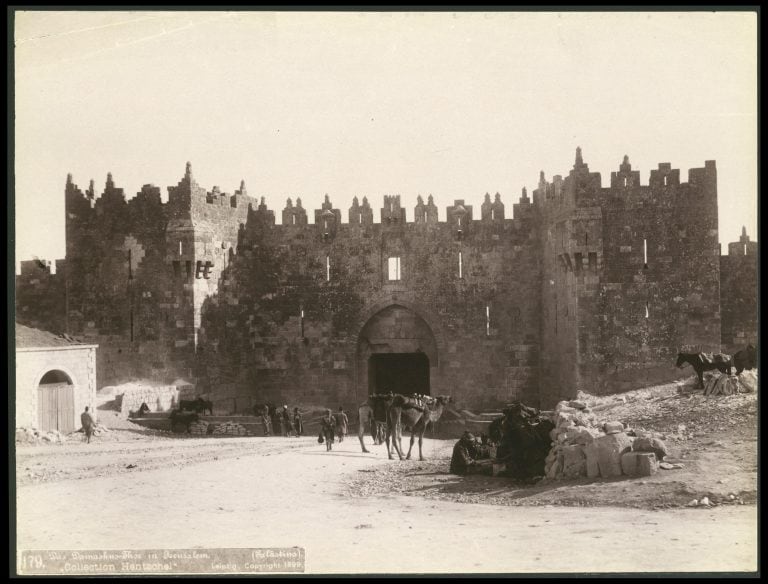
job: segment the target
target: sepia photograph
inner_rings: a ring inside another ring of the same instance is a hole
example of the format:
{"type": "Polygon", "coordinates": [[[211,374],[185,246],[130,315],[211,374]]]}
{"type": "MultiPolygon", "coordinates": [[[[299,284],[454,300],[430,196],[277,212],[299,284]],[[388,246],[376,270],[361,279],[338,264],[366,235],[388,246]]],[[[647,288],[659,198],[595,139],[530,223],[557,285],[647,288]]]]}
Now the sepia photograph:
{"type": "Polygon", "coordinates": [[[45,9],[9,7],[9,315],[10,497],[11,573],[21,576],[338,575],[759,575],[758,544],[758,8],[663,10],[406,10],[45,9]]]}

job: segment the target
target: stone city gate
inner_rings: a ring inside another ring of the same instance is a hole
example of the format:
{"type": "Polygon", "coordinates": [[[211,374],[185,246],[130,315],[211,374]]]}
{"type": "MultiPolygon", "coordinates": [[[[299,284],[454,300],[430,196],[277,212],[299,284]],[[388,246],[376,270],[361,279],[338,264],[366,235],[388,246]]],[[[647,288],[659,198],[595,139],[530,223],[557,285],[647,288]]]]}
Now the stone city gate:
{"type": "Polygon", "coordinates": [[[399,304],[393,304],[377,312],[367,320],[358,337],[357,356],[357,392],[359,396],[390,391],[407,394],[412,393],[429,394],[434,391],[438,379],[439,365],[438,349],[434,334],[427,322],[412,309],[399,304]]]}

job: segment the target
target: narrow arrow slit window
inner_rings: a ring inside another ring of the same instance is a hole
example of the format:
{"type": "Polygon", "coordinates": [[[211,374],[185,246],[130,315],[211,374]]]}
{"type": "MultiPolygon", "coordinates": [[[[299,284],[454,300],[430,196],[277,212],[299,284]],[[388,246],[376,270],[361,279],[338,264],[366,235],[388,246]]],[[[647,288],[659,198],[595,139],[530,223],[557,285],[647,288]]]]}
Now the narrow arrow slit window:
{"type": "Polygon", "coordinates": [[[648,258],[647,243],[647,239],[644,239],[643,242],[644,263],[644,268],[648,268],[648,258]]]}
{"type": "Polygon", "coordinates": [[[489,305],[486,305],[486,336],[490,336],[490,316],[489,305]]]}
{"type": "Polygon", "coordinates": [[[462,252],[459,252],[459,278],[463,278],[463,263],[462,252]]]}
{"type": "Polygon", "coordinates": [[[326,257],[326,281],[330,281],[330,257],[328,254],[326,257]]]}

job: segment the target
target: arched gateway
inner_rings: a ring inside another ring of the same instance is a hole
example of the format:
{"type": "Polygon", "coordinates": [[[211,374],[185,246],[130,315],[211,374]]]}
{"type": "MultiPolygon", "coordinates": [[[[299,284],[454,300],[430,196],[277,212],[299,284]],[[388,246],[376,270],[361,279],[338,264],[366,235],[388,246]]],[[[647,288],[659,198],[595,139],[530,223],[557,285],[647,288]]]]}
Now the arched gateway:
{"type": "Polygon", "coordinates": [[[429,394],[435,390],[438,368],[438,347],[432,331],[426,321],[413,310],[400,304],[392,304],[375,313],[369,318],[359,334],[357,350],[357,388],[359,396],[389,391],[408,394],[412,393],[429,394]]]}

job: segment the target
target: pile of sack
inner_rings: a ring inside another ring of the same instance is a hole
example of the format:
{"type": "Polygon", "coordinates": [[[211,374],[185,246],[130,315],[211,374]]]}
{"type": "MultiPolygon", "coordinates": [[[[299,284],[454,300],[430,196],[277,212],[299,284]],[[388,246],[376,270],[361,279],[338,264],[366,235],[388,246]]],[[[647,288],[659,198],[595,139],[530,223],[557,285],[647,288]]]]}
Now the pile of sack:
{"type": "Polygon", "coordinates": [[[213,435],[218,436],[224,435],[229,436],[247,436],[247,429],[241,424],[234,422],[224,422],[226,423],[217,424],[212,433],[213,435]]]}
{"type": "MultiPolygon", "coordinates": [[[[199,420],[191,423],[189,427],[189,433],[194,435],[203,436],[209,434],[209,424],[204,421],[199,420]]],[[[211,434],[215,428],[216,427],[211,427],[211,434]]]]}
{"type": "Polygon", "coordinates": [[[757,389],[757,370],[751,370],[749,371],[743,371],[740,375],[731,376],[716,372],[705,378],[704,389],[703,393],[708,396],[729,395],[734,395],[740,393],[754,393],[757,389]]]}

